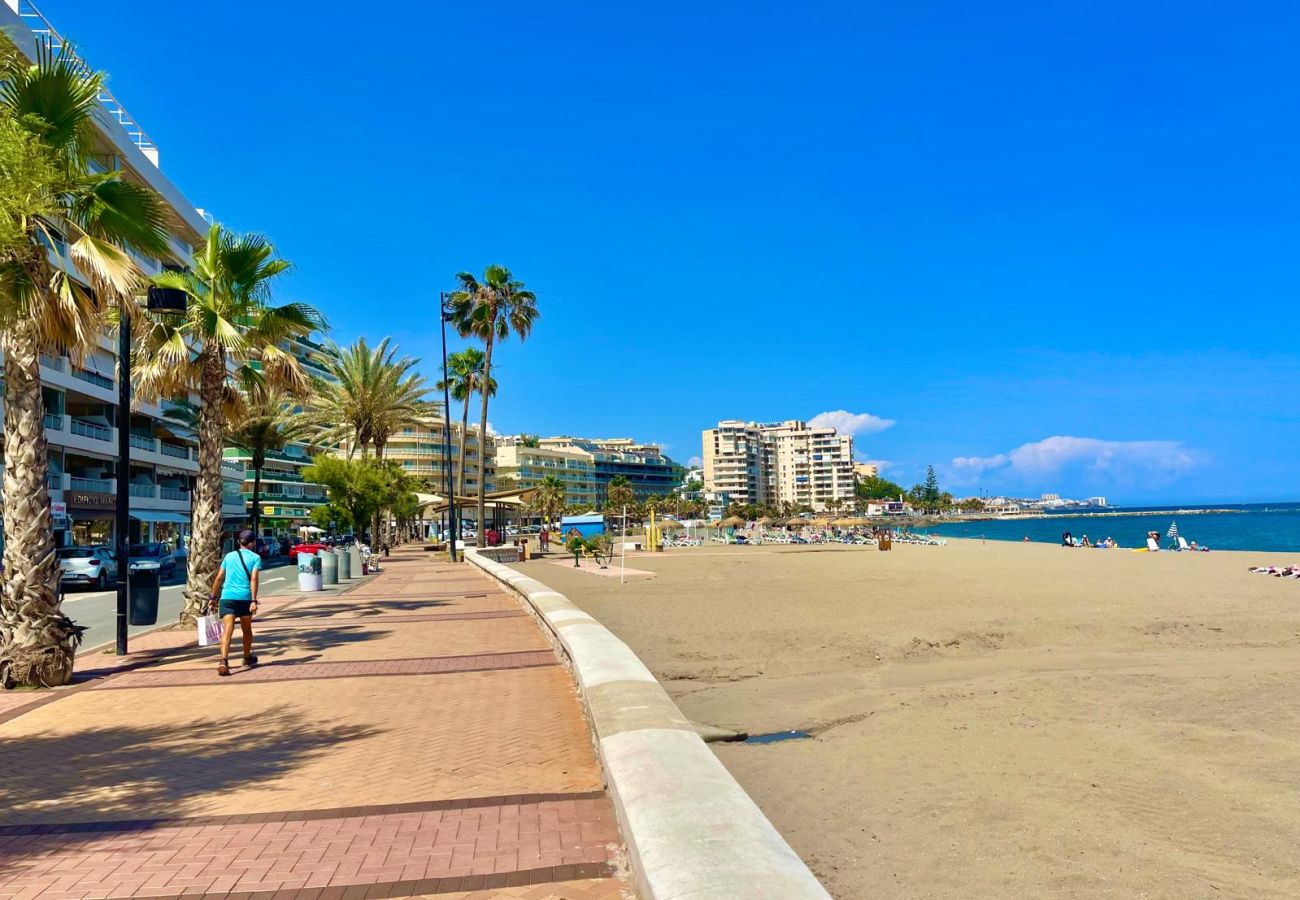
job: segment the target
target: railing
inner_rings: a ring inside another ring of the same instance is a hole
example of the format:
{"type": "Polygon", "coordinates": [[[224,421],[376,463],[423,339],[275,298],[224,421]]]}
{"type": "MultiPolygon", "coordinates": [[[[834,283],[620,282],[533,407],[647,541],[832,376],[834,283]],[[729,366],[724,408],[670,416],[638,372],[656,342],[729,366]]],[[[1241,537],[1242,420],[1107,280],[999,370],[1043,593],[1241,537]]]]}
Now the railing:
{"type": "Polygon", "coordinates": [[[47,430],[63,430],[64,417],[60,414],[50,413],[45,413],[43,419],[44,428],[47,430]]]}
{"type": "Polygon", "coordinates": [[[270,470],[264,469],[261,476],[263,481],[280,481],[300,483],[305,481],[304,477],[298,474],[284,472],[277,470],[270,470]]]}
{"type": "Polygon", "coordinates": [[[156,497],[156,485],[131,483],[129,486],[129,493],[131,497],[152,498],[156,497]]]}
{"type": "Polygon", "coordinates": [[[238,474],[243,475],[246,470],[244,463],[229,462],[223,461],[220,465],[221,468],[233,474],[238,474]]]}
{"type": "Polygon", "coordinates": [[[91,371],[78,367],[74,367],[71,373],[73,377],[104,388],[112,389],[115,383],[113,379],[91,371]]]}
{"type": "Polygon", "coordinates": [[[129,437],[130,446],[149,451],[156,451],[155,439],[151,437],[132,433],[129,437]]]}
{"type": "Polygon", "coordinates": [[[56,473],[49,473],[46,480],[48,489],[52,491],[62,490],[63,478],[62,474],[56,473]]]}
{"type": "Polygon", "coordinates": [[[160,451],[162,455],[188,460],[190,457],[190,451],[188,447],[172,444],[164,441],[160,443],[160,451]]]}
{"type": "Polygon", "coordinates": [[[112,441],[112,432],[110,428],[94,423],[74,418],[71,421],[71,433],[103,441],[112,441]]]}
{"type": "Polygon", "coordinates": [[[69,481],[70,489],[75,490],[105,493],[112,493],[113,481],[106,479],[94,479],[74,476],[70,476],[69,481]]]}
{"type": "Polygon", "coordinates": [[[190,497],[188,490],[178,488],[163,486],[159,486],[159,498],[165,500],[188,501],[190,497]]]}
{"type": "Polygon", "coordinates": [[[57,357],[46,354],[41,354],[40,359],[40,364],[52,370],[62,372],[65,367],[65,360],[61,357],[57,357]]]}
{"type": "MultiPolygon", "coordinates": [[[[101,87],[96,98],[107,112],[125,131],[130,141],[156,165],[158,164],[158,147],[148,136],[143,129],[127,112],[125,108],[106,87],[101,87]]],[[[19,15],[25,20],[28,27],[37,35],[48,39],[53,49],[62,51],[66,42],[53,26],[29,0],[20,0],[18,7],[19,15]]],[[[74,66],[83,76],[89,77],[93,70],[87,63],[78,56],[67,51],[74,66]]]]}

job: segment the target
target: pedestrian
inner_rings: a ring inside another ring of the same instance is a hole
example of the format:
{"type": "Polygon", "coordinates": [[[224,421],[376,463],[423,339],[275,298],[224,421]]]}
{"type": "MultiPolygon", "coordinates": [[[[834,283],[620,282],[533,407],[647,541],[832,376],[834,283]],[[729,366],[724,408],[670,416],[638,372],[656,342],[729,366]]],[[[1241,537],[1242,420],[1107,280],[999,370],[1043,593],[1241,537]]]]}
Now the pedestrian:
{"type": "Polygon", "coordinates": [[[543,554],[548,552],[550,539],[549,534],[549,528],[544,525],[539,533],[539,539],[540,549],[543,554]]]}
{"type": "Polygon", "coordinates": [[[242,629],[243,663],[246,668],[254,667],[258,661],[252,650],[252,618],[258,607],[259,574],[261,569],[261,558],[253,549],[256,539],[252,531],[245,529],[238,536],[239,546],[224,557],[211,589],[210,607],[221,616],[223,626],[220,647],[221,654],[218,675],[223,677],[231,675],[228,661],[235,620],[239,620],[242,629]]]}
{"type": "Polygon", "coordinates": [[[387,558],[390,556],[390,546],[388,542],[383,542],[382,549],[384,557],[387,558]]]}

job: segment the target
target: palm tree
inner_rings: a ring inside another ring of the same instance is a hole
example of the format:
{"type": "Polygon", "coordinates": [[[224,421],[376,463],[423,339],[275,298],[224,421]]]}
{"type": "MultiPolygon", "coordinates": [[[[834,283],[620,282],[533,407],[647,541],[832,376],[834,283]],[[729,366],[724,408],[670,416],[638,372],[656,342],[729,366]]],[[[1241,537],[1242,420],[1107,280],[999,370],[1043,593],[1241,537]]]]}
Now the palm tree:
{"type": "MultiPolygon", "coordinates": [[[[496,343],[514,334],[522,341],[527,338],[538,315],[535,296],[502,265],[490,265],[484,270],[482,282],[469,272],[458,273],[459,290],[452,293],[450,319],[462,337],[473,336],[483,341],[485,349],[483,372],[484,383],[491,383],[493,351],[496,343]]],[[[480,450],[482,459],[487,459],[489,392],[481,392],[480,450]]],[[[480,477],[476,522],[480,545],[483,540],[486,500],[486,477],[480,477]]]]}
{"type": "Polygon", "coordinates": [[[606,508],[619,512],[625,507],[632,508],[636,506],[635,493],[628,479],[621,475],[616,475],[608,482],[606,508]]]}
{"type": "Polygon", "coordinates": [[[239,412],[228,423],[227,444],[248,452],[254,473],[250,526],[255,535],[260,536],[260,501],[262,472],[268,453],[283,451],[289,444],[311,440],[318,430],[302,415],[300,402],[288,398],[278,391],[248,397],[239,412]]]}
{"type": "Polygon", "coordinates": [[[452,398],[462,402],[462,427],[459,450],[458,477],[455,493],[458,498],[464,495],[465,465],[469,408],[473,394],[482,392],[485,384],[488,394],[494,396],[497,391],[496,379],[484,380],[484,369],[485,355],[483,351],[470,347],[448,357],[448,377],[445,382],[440,380],[436,386],[439,391],[448,387],[452,398]]]}
{"type": "Polygon", "coordinates": [[[387,336],[373,350],[363,336],[345,349],[331,343],[319,361],[330,376],[318,382],[310,419],[323,428],[322,441],[346,446],[349,459],[359,450],[367,457],[372,445],[381,459],[386,443],[397,429],[426,422],[434,407],[424,399],[430,390],[423,377],[413,372],[419,360],[409,357],[397,357],[397,348],[387,336]]]}
{"type": "Polygon", "coordinates": [[[564,507],[566,498],[566,487],[562,480],[554,475],[547,475],[540,482],[533,497],[533,504],[549,524],[557,512],[562,511],[564,507]]]}
{"type": "Polygon", "coordinates": [[[326,328],[324,317],[311,306],[297,301],[273,307],[269,302],[272,283],[291,266],[276,255],[273,247],[262,235],[238,235],[214,224],[194,259],[192,272],[164,272],[153,278],[159,286],[183,290],[190,300],[184,317],[155,320],[147,330],[137,365],[138,393],[142,399],[155,400],[196,392],[199,396],[199,472],[193,496],[190,553],[182,623],[203,614],[220,556],[222,486],[220,468],[229,414],[236,411],[242,395],[279,390],[301,397],[310,394],[312,382],[298,358],[287,348],[291,340],[326,328]]]}
{"type": "MultiPolygon", "coordinates": [[[[4,578],[0,604],[0,685],[51,686],[68,683],[82,630],[60,611],[48,484],[48,452],[44,432],[40,354],[68,352],[75,360],[101,335],[108,309],[120,302],[131,316],[144,281],[127,248],[153,256],[168,256],[164,205],[150,189],[120,179],[121,172],[93,173],[88,164],[97,139],[94,123],[103,76],[88,72],[69,44],[57,52],[46,42],[38,45],[36,62],[30,65],[11,49],[0,61],[0,136],[4,144],[3,179],[7,189],[0,212],[0,347],[4,352],[4,578]]],[[[124,410],[118,427],[128,427],[124,410]]]]}

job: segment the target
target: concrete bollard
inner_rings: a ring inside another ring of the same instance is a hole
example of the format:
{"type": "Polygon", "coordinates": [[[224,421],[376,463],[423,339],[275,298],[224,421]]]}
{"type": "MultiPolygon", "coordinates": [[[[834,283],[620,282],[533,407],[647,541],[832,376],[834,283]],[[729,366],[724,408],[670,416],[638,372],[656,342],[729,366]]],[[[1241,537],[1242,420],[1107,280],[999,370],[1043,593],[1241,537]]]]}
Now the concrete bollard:
{"type": "Polygon", "coordinates": [[[361,577],[364,573],[359,545],[353,544],[348,551],[350,558],[350,571],[353,573],[351,577],[361,577]]]}
{"type": "Polygon", "coordinates": [[[337,568],[339,581],[349,580],[352,578],[351,557],[347,548],[339,548],[337,552],[337,568]]]}

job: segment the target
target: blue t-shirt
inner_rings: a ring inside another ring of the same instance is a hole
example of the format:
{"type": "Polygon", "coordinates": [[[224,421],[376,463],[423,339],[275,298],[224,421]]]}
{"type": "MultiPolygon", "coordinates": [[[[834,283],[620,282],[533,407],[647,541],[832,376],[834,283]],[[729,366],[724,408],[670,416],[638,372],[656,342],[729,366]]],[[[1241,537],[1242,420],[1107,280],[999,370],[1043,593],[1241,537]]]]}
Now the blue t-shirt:
{"type": "Polygon", "coordinates": [[[221,596],[221,600],[248,601],[252,599],[250,579],[251,573],[261,569],[261,557],[251,550],[238,549],[229,553],[224,557],[221,566],[225,573],[221,596]],[[239,559],[242,554],[243,560],[239,559]]]}

